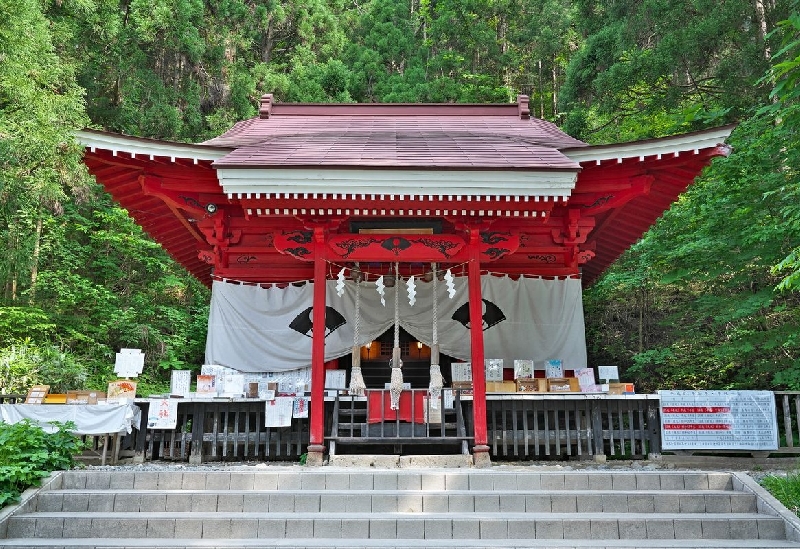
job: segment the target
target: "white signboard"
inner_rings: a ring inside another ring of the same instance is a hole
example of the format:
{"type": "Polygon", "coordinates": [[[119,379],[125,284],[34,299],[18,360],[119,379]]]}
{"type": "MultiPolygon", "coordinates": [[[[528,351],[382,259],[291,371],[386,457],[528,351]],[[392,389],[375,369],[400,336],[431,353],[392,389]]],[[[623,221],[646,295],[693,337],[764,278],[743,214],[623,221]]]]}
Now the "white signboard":
{"type": "Polygon", "coordinates": [[[592,391],[595,385],[595,374],[593,368],[583,368],[575,371],[575,377],[578,377],[578,382],[582,392],[592,391]]]}
{"type": "Polygon", "coordinates": [[[170,395],[179,395],[183,397],[187,397],[191,389],[191,378],[192,372],[189,370],[173,370],[171,374],[170,395]]]}
{"type": "Polygon", "coordinates": [[[274,400],[265,402],[265,427],[286,427],[291,426],[294,404],[294,397],[275,397],[274,400]]]}
{"type": "Polygon", "coordinates": [[[453,382],[461,382],[472,381],[472,377],[471,362],[458,362],[456,363],[451,363],[451,374],[453,382]]]}
{"type": "Polygon", "coordinates": [[[534,360],[528,360],[514,359],[514,379],[526,379],[534,377],[534,360]]]}
{"type": "Polygon", "coordinates": [[[133,377],[137,377],[142,373],[144,362],[144,353],[139,349],[134,349],[122,348],[119,353],[116,353],[116,357],[114,371],[119,377],[129,378],[133,377]]]}
{"type": "Polygon", "coordinates": [[[227,374],[223,377],[221,386],[218,389],[221,395],[232,397],[241,397],[244,392],[244,376],[241,374],[227,374]]]}
{"type": "Polygon", "coordinates": [[[346,370],[326,370],[325,389],[347,389],[346,380],[346,370]]]}
{"type": "Polygon", "coordinates": [[[485,371],[485,381],[503,381],[503,377],[504,359],[484,359],[485,371]]]}
{"type": "Polygon", "coordinates": [[[598,379],[602,382],[608,383],[611,380],[619,380],[618,366],[598,366],[598,379]]]}
{"type": "Polygon", "coordinates": [[[774,395],[768,391],[659,391],[661,412],[662,450],[694,449],[775,450],[779,447],[774,395]]]}
{"type": "Polygon", "coordinates": [[[148,416],[148,428],[155,429],[175,429],[177,425],[177,413],[178,401],[173,399],[149,399],[148,416]]]}

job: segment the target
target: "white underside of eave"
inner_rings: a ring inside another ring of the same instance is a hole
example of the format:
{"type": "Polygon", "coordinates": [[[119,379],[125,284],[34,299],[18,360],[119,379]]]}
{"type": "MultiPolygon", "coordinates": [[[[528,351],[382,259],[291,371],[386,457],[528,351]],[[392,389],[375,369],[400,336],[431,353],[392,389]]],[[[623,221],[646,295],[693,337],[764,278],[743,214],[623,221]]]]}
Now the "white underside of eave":
{"type": "Polygon", "coordinates": [[[621,160],[633,158],[658,157],[666,157],[678,155],[682,153],[696,153],[703,149],[712,148],[723,144],[733,130],[732,126],[709,131],[638,142],[571,149],[560,151],[570,160],[581,163],[594,161],[598,162],[614,159],[621,160]]]}
{"type": "Polygon", "coordinates": [[[103,150],[109,151],[115,156],[119,153],[124,153],[132,156],[152,159],[156,157],[169,158],[173,161],[178,158],[196,161],[216,161],[228,154],[230,150],[208,147],[201,145],[162,142],[127,136],[112,134],[105,134],[82,131],[77,131],[76,136],[77,141],[90,151],[103,150]]]}
{"type": "Polygon", "coordinates": [[[225,192],[231,195],[298,194],[348,194],[414,196],[434,195],[475,196],[492,196],[569,197],[575,186],[578,172],[535,172],[450,170],[444,171],[409,170],[294,169],[217,168],[217,175],[225,192]]]}

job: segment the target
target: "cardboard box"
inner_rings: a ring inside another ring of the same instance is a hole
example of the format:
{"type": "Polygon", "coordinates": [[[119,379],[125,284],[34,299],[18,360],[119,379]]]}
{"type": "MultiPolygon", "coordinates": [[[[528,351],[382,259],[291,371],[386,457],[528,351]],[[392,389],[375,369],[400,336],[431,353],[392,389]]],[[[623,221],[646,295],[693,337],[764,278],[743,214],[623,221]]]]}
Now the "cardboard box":
{"type": "Polygon", "coordinates": [[[522,378],[516,380],[516,391],[525,393],[536,392],[547,392],[547,384],[545,379],[537,378],[522,378]]]}
{"type": "Polygon", "coordinates": [[[546,380],[547,384],[547,391],[550,392],[557,393],[580,392],[580,388],[578,379],[573,377],[574,378],[549,378],[546,380]]]}
{"type": "Polygon", "coordinates": [[[495,392],[508,393],[516,393],[516,385],[514,381],[487,381],[486,384],[486,392],[490,392],[497,393],[495,392]]]}
{"type": "Polygon", "coordinates": [[[609,383],[608,394],[635,394],[634,385],[633,383],[609,383]]]}

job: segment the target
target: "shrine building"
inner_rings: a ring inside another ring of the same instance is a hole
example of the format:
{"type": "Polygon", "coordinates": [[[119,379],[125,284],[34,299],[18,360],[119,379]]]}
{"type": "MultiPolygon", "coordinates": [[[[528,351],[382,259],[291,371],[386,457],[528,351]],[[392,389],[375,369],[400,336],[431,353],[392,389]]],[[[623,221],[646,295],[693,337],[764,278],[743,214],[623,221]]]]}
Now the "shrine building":
{"type": "MultiPolygon", "coordinates": [[[[467,438],[476,463],[485,462],[487,451],[486,404],[487,358],[499,365],[498,381],[521,376],[502,372],[524,358],[536,370],[555,358],[568,377],[587,365],[581,290],[592,283],[661,216],[716,156],[727,156],[730,126],[657,139],[592,147],[565,134],[552,123],[531,117],[527,96],[519,96],[516,104],[285,104],[263,95],[258,116],[238,123],[223,135],[199,144],[167,142],[90,130],[79,133],[89,171],[150,236],[213,292],[205,362],[245,374],[283,374],[310,381],[309,462],[320,463],[327,445],[336,440],[325,404],[327,371],[339,367],[353,395],[372,389],[388,391],[380,414],[400,413],[404,391],[426,388],[433,399],[457,380],[471,379],[471,432],[467,438]]],[[[537,378],[541,372],[528,371],[523,377],[537,378]]]]}

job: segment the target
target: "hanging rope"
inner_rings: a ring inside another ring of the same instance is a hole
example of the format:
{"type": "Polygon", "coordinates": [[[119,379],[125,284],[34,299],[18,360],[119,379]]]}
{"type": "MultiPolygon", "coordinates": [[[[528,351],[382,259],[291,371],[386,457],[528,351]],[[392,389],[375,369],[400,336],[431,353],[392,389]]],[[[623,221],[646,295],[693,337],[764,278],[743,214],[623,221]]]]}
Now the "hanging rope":
{"type": "Polygon", "coordinates": [[[433,277],[432,330],[430,377],[429,387],[430,405],[432,409],[438,409],[442,389],[444,382],[440,369],[439,358],[438,331],[438,305],[437,284],[438,280],[437,267],[437,263],[432,263],[433,277]]]}
{"type": "MultiPolygon", "coordinates": [[[[354,333],[354,338],[352,350],[352,366],[350,383],[348,391],[349,395],[354,396],[364,396],[366,388],[361,368],[360,359],[361,353],[360,342],[360,311],[361,277],[359,272],[355,281],[356,287],[354,333]]],[[[358,267],[358,262],[355,266],[358,267]]]]}
{"type": "Polygon", "coordinates": [[[403,381],[401,352],[399,340],[400,331],[399,320],[399,290],[400,284],[399,267],[399,263],[395,263],[395,281],[394,290],[395,294],[394,307],[394,346],[392,356],[390,391],[391,402],[390,407],[393,410],[398,410],[400,395],[403,389],[403,381]]]}

